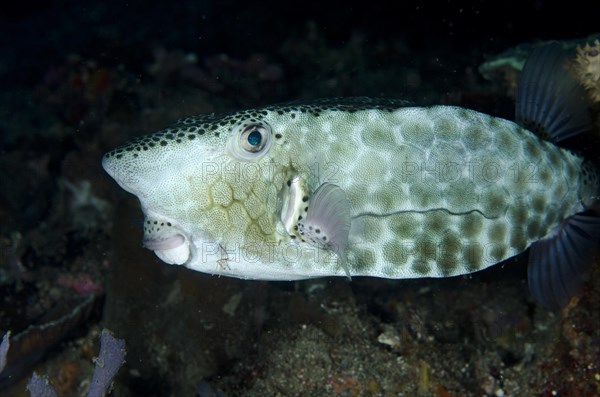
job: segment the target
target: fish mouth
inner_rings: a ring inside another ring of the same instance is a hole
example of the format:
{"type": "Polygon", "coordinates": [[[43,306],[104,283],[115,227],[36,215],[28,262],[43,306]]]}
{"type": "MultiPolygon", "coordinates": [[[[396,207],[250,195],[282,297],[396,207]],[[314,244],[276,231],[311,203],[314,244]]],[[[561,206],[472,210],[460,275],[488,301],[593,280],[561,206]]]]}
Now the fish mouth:
{"type": "Polygon", "coordinates": [[[144,237],[143,246],[148,249],[153,251],[164,263],[181,265],[186,263],[191,256],[191,252],[189,240],[182,234],[176,233],[170,236],[152,237],[144,237]]]}
{"type": "Polygon", "coordinates": [[[214,247],[220,246],[212,234],[195,229],[192,231],[187,229],[173,219],[155,214],[146,214],[144,224],[143,247],[153,251],[157,257],[167,264],[178,265],[183,265],[189,268],[194,268],[194,263],[203,258],[211,257],[216,255],[214,247]]]}
{"type": "Polygon", "coordinates": [[[191,235],[184,230],[178,223],[173,220],[163,216],[146,212],[143,231],[143,247],[152,251],[163,261],[169,264],[182,265],[189,261],[192,256],[192,249],[191,235]]]}

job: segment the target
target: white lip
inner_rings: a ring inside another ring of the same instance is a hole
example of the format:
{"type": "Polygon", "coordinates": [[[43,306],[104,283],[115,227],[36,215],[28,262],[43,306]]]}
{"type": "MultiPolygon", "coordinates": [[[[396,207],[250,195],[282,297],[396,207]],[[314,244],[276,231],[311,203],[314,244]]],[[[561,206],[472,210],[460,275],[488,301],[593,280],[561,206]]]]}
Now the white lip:
{"type": "Polygon", "coordinates": [[[176,234],[163,238],[150,239],[146,238],[143,243],[144,247],[153,251],[160,259],[166,263],[171,264],[181,265],[188,261],[191,253],[189,241],[182,234],[176,233],[176,234]]]}
{"type": "Polygon", "coordinates": [[[169,249],[165,250],[157,250],[153,252],[164,262],[168,264],[172,264],[179,265],[185,264],[188,260],[190,256],[190,250],[189,243],[186,243],[176,248],[169,249]]]}

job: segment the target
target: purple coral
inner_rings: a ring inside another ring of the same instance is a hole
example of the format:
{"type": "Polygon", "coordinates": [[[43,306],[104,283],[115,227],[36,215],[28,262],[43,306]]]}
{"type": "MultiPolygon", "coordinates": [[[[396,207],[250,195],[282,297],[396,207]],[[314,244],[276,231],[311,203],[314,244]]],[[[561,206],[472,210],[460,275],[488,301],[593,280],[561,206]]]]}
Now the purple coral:
{"type": "MultiPolygon", "coordinates": [[[[99,355],[95,361],[96,364],[87,397],[102,397],[106,395],[111,385],[112,380],[124,362],[125,356],[125,344],[124,340],[113,337],[109,330],[103,329],[101,333],[100,340],[101,345],[99,355]]],[[[57,395],[54,389],[48,381],[47,377],[40,377],[34,372],[26,388],[30,393],[30,397],[56,397],[57,395]]],[[[4,340],[0,349],[0,358],[5,345],[4,340]]]]}
{"type": "Polygon", "coordinates": [[[101,333],[101,344],[99,356],[95,361],[96,365],[87,397],[101,397],[105,395],[111,384],[112,380],[125,360],[125,344],[124,340],[114,338],[108,330],[104,329],[101,333]]]}
{"type": "Polygon", "coordinates": [[[27,389],[29,392],[31,397],[57,397],[56,391],[54,389],[50,384],[46,376],[39,376],[34,372],[30,380],[27,385],[27,389]]]}
{"type": "Polygon", "coordinates": [[[4,336],[0,345],[0,373],[3,371],[6,365],[6,361],[9,347],[10,343],[9,344],[10,331],[8,331],[4,336]]]}

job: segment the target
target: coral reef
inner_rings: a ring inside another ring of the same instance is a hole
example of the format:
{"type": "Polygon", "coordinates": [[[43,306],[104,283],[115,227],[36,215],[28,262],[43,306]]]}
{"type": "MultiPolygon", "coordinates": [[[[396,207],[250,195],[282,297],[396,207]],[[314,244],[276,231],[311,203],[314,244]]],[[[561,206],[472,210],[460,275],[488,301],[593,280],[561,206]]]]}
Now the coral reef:
{"type": "MultiPolygon", "coordinates": [[[[125,361],[125,342],[112,336],[110,331],[103,329],[100,336],[101,342],[99,355],[95,360],[96,364],[92,379],[87,393],[87,397],[102,397],[106,396],[112,384],[112,380],[125,361]]],[[[34,372],[27,386],[29,392],[31,397],[56,397],[57,393],[46,377],[40,377],[34,372]]]]}
{"type": "Polygon", "coordinates": [[[4,368],[0,373],[0,389],[5,387],[17,381],[51,348],[66,337],[74,329],[82,325],[90,316],[97,301],[96,296],[92,294],[57,307],[47,313],[47,317],[39,324],[31,324],[25,330],[12,334],[9,339],[5,335],[7,346],[10,341],[10,348],[4,349],[4,344],[0,352],[4,351],[4,368]]]}
{"type": "Polygon", "coordinates": [[[600,40],[596,40],[591,44],[593,45],[587,44],[577,47],[577,55],[572,63],[572,67],[579,81],[585,88],[593,102],[600,103],[600,40]]]}

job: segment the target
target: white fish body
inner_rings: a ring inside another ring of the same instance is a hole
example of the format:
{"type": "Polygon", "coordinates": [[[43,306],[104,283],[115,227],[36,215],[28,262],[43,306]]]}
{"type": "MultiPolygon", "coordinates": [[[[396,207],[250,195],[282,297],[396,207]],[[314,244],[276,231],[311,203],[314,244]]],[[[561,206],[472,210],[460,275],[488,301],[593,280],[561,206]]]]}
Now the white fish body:
{"type": "Polygon", "coordinates": [[[596,176],[584,166],[582,158],[560,148],[512,122],[470,110],[453,106],[407,107],[399,101],[355,98],[299,104],[284,104],[226,114],[190,117],[161,132],[137,139],[104,155],[103,167],[124,189],[138,197],[145,215],[144,244],[167,263],[180,264],[196,271],[251,279],[286,280],[326,276],[373,276],[391,278],[444,277],[475,272],[522,252],[534,242],[552,237],[568,218],[585,210],[586,199],[596,192],[596,176]],[[322,204],[333,196],[335,203],[322,204]]]}

